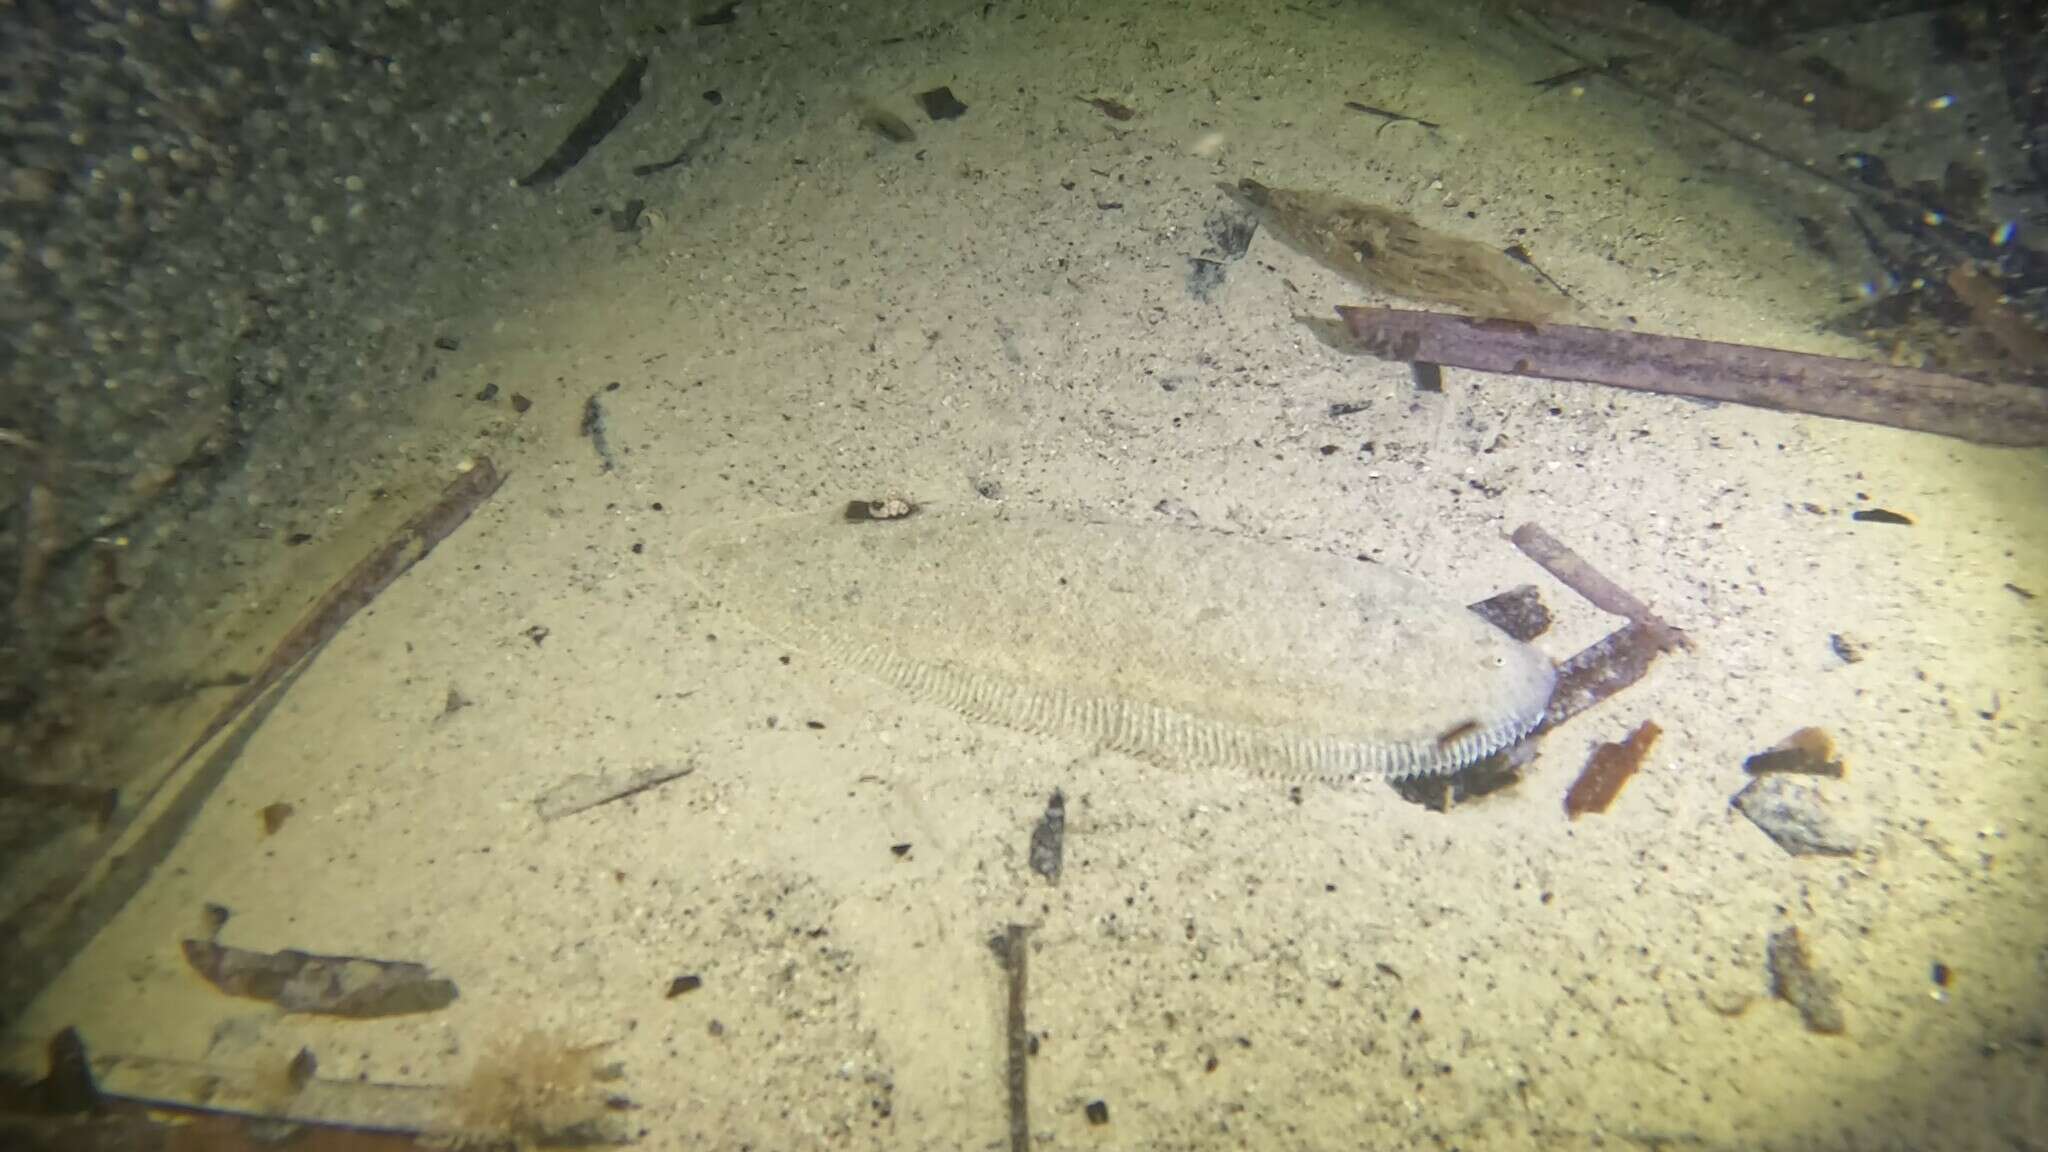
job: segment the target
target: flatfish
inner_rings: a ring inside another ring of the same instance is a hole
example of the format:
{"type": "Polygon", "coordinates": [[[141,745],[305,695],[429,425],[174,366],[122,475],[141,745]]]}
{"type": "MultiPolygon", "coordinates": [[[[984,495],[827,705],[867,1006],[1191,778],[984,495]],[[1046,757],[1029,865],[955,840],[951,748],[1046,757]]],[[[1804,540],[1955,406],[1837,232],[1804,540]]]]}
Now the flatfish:
{"type": "Polygon", "coordinates": [[[850,520],[841,514],[806,513],[704,529],[686,544],[686,571],[710,599],[777,640],[886,684],[906,697],[945,706],[976,720],[1087,742],[1154,762],[1239,769],[1292,779],[1397,778],[1455,771],[1520,739],[1540,720],[1556,679],[1550,660],[1412,578],[1367,562],[1175,524],[924,509],[904,518],[850,520]]]}

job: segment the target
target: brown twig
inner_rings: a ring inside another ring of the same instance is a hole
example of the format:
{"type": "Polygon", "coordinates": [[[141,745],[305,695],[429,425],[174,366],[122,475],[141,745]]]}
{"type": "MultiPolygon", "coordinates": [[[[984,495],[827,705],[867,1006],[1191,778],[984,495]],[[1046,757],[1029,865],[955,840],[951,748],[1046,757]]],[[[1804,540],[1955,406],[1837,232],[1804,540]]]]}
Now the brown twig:
{"type": "Polygon", "coordinates": [[[1030,1147],[1028,1083],[1029,1034],[1026,1021],[1028,930],[1027,925],[1011,924],[1001,939],[1003,956],[1007,970],[1007,1010],[1006,1015],[1009,1146],[1012,1152],[1027,1152],[1030,1147]]]}
{"type": "Polygon", "coordinates": [[[215,716],[179,758],[173,769],[181,766],[233,722],[238,715],[295,666],[325,645],[353,616],[469,518],[470,514],[496,491],[504,479],[488,458],[479,458],[471,469],[454,479],[435,504],[406,523],[392,538],[353,568],[285,635],[260,667],[215,716]]]}
{"type": "Polygon", "coordinates": [[[1707,399],[1926,432],[1991,445],[2033,447],[2048,445],[2048,389],[1968,379],[1879,363],[1726,343],[1562,324],[1468,318],[1451,314],[1341,305],[1336,309],[1364,351],[1383,358],[1550,379],[1583,381],[1645,392],[1707,399]]]}

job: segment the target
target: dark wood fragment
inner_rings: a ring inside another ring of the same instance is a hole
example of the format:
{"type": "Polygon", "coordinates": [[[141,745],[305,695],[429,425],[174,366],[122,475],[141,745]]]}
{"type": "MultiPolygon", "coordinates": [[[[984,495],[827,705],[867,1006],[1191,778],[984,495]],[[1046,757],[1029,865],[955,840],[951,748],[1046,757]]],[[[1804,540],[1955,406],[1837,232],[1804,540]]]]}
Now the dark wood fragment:
{"type": "Polygon", "coordinates": [[[1564,801],[1566,815],[1574,820],[1585,813],[1605,813],[1637,768],[1662,731],[1653,721],[1640,724],[1622,743],[1602,743],[1596,747],[1582,773],[1568,791],[1564,801]]]}
{"type": "Polygon", "coordinates": [[[958,100],[948,86],[942,86],[916,94],[916,100],[932,121],[941,121],[956,119],[968,111],[968,106],[958,100]]]}
{"type": "Polygon", "coordinates": [[[1534,523],[1524,523],[1509,535],[1519,549],[1560,581],[1602,610],[1628,619],[1668,649],[1690,646],[1683,633],[1665,623],[1642,601],[1602,574],[1566,545],[1534,523]]]}
{"type": "Polygon", "coordinates": [[[675,977],[667,989],[666,998],[671,999],[698,990],[703,985],[701,976],[694,974],[686,974],[675,977]]]}
{"type": "Polygon", "coordinates": [[[1535,639],[1547,632],[1552,622],[1551,614],[1541,599],[1539,590],[1533,585],[1525,584],[1471,605],[1470,610],[1516,640],[1526,643],[1535,639]]]}
{"type": "Polygon", "coordinates": [[[276,646],[258,671],[248,679],[183,753],[174,767],[181,767],[299,663],[312,657],[357,613],[467,520],[502,485],[503,477],[488,458],[478,458],[470,469],[453,480],[435,503],[402,526],[387,542],[345,574],[276,646]]]}
{"type": "Polygon", "coordinates": [[[1136,114],[1131,108],[1114,99],[1095,97],[1093,98],[1082,98],[1110,119],[1120,122],[1125,122],[1134,118],[1136,114]]]}
{"type": "Polygon", "coordinates": [[[183,954],[193,969],[226,994],[271,1002],[285,1011],[363,1019],[428,1012],[445,1007],[457,998],[456,984],[418,963],[313,954],[295,950],[260,952],[223,945],[211,940],[186,939],[182,942],[183,954]]]}
{"type": "Polygon", "coordinates": [[[1007,1008],[1006,1015],[1008,1130],[1010,1152],[1029,1152],[1031,1145],[1028,1098],[1028,1062],[1032,1045],[1026,1017],[1028,986],[1027,966],[1029,929],[1024,924],[1010,924],[1004,935],[996,939],[997,951],[1007,971],[1007,1008]]]}
{"type": "Polygon", "coordinates": [[[1564,324],[1472,318],[1436,312],[1340,305],[1337,310],[1364,350],[1383,359],[1427,362],[1501,374],[1590,382],[1638,391],[1721,401],[1927,432],[1990,445],[2033,447],[2048,445],[2048,389],[1964,378],[1886,364],[1743,345],[1564,324]]]}
{"type": "Polygon", "coordinates": [[[1048,802],[1044,813],[1032,832],[1029,850],[1029,863],[1032,870],[1053,884],[1058,884],[1063,864],[1065,801],[1062,792],[1055,790],[1048,802]]]}
{"type": "Polygon", "coordinates": [[[1852,514],[1853,521],[1902,526],[1911,526],[1914,522],[1911,518],[1887,509],[1876,508],[1855,510],[1852,514]]]}
{"type": "Polygon", "coordinates": [[[1654,628],[1632,622],[1559,664],[1557,684],[1538,732],[1555,727],[1642,679],[1657,656],[1670,649],[1667,635],[1654,628]]]}
{"type": "Polygon", "coordinates": [[[642,82],[648,63],[647,56],[633,56],[626,64],[592,109],[571,131],[554,152],[535,169],[517,182],[520,187],[534,187],[549,183],[569,171],[621,123],[642,97],[642,82]]]}

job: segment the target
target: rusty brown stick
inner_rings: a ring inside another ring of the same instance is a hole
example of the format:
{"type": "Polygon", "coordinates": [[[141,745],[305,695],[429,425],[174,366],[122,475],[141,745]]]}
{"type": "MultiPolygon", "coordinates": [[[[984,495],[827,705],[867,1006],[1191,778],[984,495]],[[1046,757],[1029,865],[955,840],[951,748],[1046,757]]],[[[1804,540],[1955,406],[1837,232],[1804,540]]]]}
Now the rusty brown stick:
{"type": "Polygon", "coordinates": [[[501,485],[503,478],[488,458],[478,458],[472,467],[450,483],[436,503],[412,518],[381,547],[363,559],[316,603],[274,648],[257,672],[244,683],[181,755],[172,770],[184,765],[292,668],[326,644],[359,611],[463,523],[501,485]]]}
{"type": "Polygon", "coordinates": [[[1645,392],[1707,399],[1926,432],[1989,445],[2028,447],[2048,446],[2048,389],[2008,383],[1980,382],[1944,374],[1865,361],[1720,342],[1562,324],[1472,318],[1441,313],[1373,307],[1338,306],[1337,311],[1365,351],[1382,358],[1549,379],[1582,381],[1645,392]]]}

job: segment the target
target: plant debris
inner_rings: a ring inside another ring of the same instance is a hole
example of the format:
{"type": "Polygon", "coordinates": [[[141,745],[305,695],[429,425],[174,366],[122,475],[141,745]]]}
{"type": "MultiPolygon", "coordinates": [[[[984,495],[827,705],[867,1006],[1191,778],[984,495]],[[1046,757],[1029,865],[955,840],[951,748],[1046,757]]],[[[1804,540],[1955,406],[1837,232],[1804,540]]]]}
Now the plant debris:
{"type": "Polygon", "coordinates": [[[1062,872],[1065,818],[1065,800],[1061,791],[1055,790],[1049,799],[1044,813],[1031,834],[1029,850],[1029,864],[1032,870],[1052,884],[1057,884],[1062,872]]]}
{"type": "Polygon", "coordinates": [[[703,982],[701,976],[694,974],[684,974],[676,977],[672,980],[667,990],[665,998],[672,999],[697,990],[702,987],[703,982]]]}
{"type": "Polygon", "coordinates": [[[603,772],[574,775],[555,784],[534,801],[536,811],[542,822],[552,822],[639,795],[691,774],[697,765],[692,761],[679,766],[655,765],[635,771],[621,781],[603,772]]]}
{"type": "MultiPolygon", "coordinates": [[[[1291,246],[1356,284],[1398,296],[1465,309],[1482,316],[1516,318],[1534,323],[1569,311],[1572,303],[1523,266],[1484,244],[1429,229],[1405,213],[1328,193],[1271,188],[1251,179],[1222,187],[1229,196],[1258,213],[1291,246]]],[[[1455,358],[1411,355],[1399,358],[1456,364],[1455,358]]]]}
{"type": "Polygon", "coordinates": [[[1340,305],[1337,310],[1365,351],[1386,360],[1422,361],[1507,375],[1588,382],[1637,391],[1726,402],[1926,432],[1991,445],[2034,447],[2048,445],[2048,390],[2021,384],[1979,381],[1885,363],[1638,332],[1534,322],[1525,317],[1477,319],[1441,313],[1340,305]]]}
{"type": "Polygon", "coordinates": [[[534,187],[547,184],[569,171],[621,123],[642,97],[642,82],[648,63],[647,56],[633,56],[626,64],[592,109],[570,132],[554,152],[535,169],[517,182],[520,187],[534,187]]]}
{"type": "Polygon", "coordinates": [[[1662,731],[1653,721],[1640,724],[1622,743],[1601,743],[1594,750],[1583,771],[1568,791],[1564,801],[1565,812],[1572,821],[1587,813],[1604,814],[1637,769],[1662,731]]]}
{"type": "Polygon", "coordinates": [[[1837,778],[1846,776],[1844,762],[1837,754],[1832,738],[1825,729],[1809,726],[1797,730],[1771,749],[1752,755],[1744,761],[1744,770],[1752,776],[1761,776],[1774,773],[1837,778]]]}
{"type": "Polygon", "coordinates": [[[496,492],[504,479],[488,458],[479,458],[446,487],[437,502],[407,522],[375,552],[364,558],[332,587],[274,648],[259,670],[244,683],[181,755],[173,768],[181,767],[232,723],[238,716],[303,660],[309,660],[359,611],[464,523],[470,515],[496,492]]]}
{"type": "Polygon", "coordinates": [[[1470,610],[1518,641],[1527,643],[1543,635],[1551,626],[1552,616],[1542,601],[1539,590],[1533,585],[1524,584],[1469,606],[1470,610]]]}
{"type": "Polygon", "coordinates": [[[1795,1007],[1799,1012],[1808,1030],[1820,1034],[1836,1035],[1845,1031],[1846,1023],[1839,1001],[1839,985],[1835,980],[1815,967],[1802,935],[1796,926],[1790,926],[1768,937],[1767,961],[1773,995],[1795,1007]]]}
{"type": "Polygon", "coordinates": [[[1853,512],[1851,517],[1853,521],[1902,526],[1910,526],[1915,522],[1905,515],[1881,508],[1860,509],[1853,512]]]}
{"type": "Polygon", "coordinates": [[[1356,101],[1345,101],[1345,107],[1352,111],[1376,117],[1382,121],[1374,135],[1382,134],[1387,128],[1399,123],[1412,123],[1429,130],[1439,129],[1440,125],[1431,121],[1356,101]]]}
{"type": "Polygon", "coordinates": [[[294,811],[293,805],[283,802],[275,802],[264,807],[259,813],[266,836],[274,835],[281,830],[294,811]]]}
{"type": "Polygon", "coordinates": [[[1113,99],[1098,97],[1082,97],[1084,101],[1090,104],[1110,119],[1119,122],[1125,122],[1134,118],[1136,114],[1131,108],[1113,99]]]}
{"type": "Polygon", "coordinates": [[[968,106],[957,99],[949,87],[941,86],[916,94],[916,100],[929,118],[934,121],[946,121],[956,119],[968,111],[968,106]]]}
{"type": "Polygon", "coordinates": [[[579,427],[579,433],[591,442],[593,448],[600,461],[601,471],[610,472],[615,471],[616,463],[608,443],[606,417],[599,394],[593,394],[585,402],[579,427]]]}
{"type": "Polygon", "coordinates": [[[1010,1152],[1029,1152],[1031,1145],[1028,1098],[1028,1062],[1032,1046],[1026,1018],[1028,986],[1028,926],[1011,923],[1004,933],[990,942],[1007,975],[1006,1028],[1008,1129],[1010,1152]]]}
{"type": "Polygon", "coordinates": [[[213,940],[185,939],[181,947],[190,967],[226,994],[271,1002],[286,1012],[364,1019],[436,1011],[458,998],[453,981],[434,975],[426,966],[411,962],[319,955],[293,950],[261,952],[221,945],[213,940]]]}

